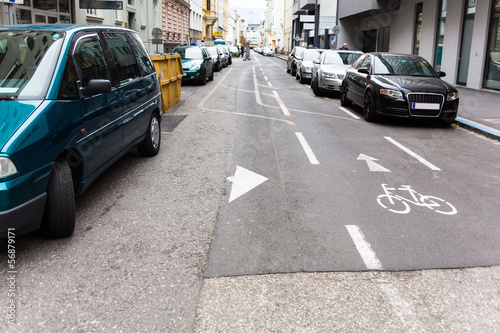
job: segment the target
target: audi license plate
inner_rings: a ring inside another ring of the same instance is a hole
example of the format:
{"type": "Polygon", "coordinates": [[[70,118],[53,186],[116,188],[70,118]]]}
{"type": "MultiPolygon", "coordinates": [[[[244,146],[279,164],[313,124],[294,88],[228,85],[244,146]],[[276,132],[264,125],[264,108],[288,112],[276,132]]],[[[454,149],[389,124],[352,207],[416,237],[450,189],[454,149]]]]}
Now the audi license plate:
{"type": "Polygon", "coordinates": [[[436,103],[412,103],[412,109],[429,110],[440,110],[440,104],[436,103]]]}

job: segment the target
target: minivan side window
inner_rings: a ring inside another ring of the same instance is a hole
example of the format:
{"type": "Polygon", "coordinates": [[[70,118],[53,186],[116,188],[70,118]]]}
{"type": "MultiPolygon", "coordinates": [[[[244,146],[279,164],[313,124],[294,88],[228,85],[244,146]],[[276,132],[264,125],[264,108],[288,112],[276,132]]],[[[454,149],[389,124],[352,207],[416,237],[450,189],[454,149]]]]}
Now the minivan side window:
{"type": "Polygon", "coordinates": [[[104,35],[114,59],[117,68],[120,84],[126,83],[140,77],[141,75],[139,68],[137,65],[133,51],[124,33],[115,33],[105,32],[104,35]]]}
{"type": "Polygon", "coordinates": [[[154,66],[151,62],[151,58],[150,57],[146,51],[140,38],[137,34],[133,33],[131,33],[132,38],[131,39],[132,43],[134,47],[139,64],[145,75],[155,72],[155,70],[154,66]]]}
{"type": "Polygon", "coordinates": [[[81,81],[82,88],[86,86],[91,79],[103,79],[110,80],[109,70],[105,58],[104,53],[97,36],[80,38],[75,48],[75,52],[74,57],[81,74],[82,83],[81,81]]]}

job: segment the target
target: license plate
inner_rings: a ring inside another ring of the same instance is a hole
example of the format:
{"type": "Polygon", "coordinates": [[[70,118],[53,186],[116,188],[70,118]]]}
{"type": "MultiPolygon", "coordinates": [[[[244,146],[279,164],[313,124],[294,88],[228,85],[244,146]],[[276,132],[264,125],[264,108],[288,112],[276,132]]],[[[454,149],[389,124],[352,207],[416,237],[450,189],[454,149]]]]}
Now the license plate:
{"type": "Polygon", "coordinates": [[[412,103],[412,109],[429,110],[440,110],[440,104],[436,103],[412,103]]]}

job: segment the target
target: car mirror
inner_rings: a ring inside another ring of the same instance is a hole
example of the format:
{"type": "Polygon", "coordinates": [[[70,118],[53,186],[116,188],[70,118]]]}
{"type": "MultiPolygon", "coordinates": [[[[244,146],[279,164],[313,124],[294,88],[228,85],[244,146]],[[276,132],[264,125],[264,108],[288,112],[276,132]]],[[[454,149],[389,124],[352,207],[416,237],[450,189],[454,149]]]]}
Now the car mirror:
{"type": "Polygon", "coordinates": [[[103,93],[106,93],[111,91],[111,83],[109,80],[99,79],[94,79],[89,81],[86,87],[80,89],[83,96],[84,97],[88,97],[96,95],[103,93]]]}
{"type": "Polygon", "coordinates": [[[296,59],[297,60],[302,60],[302,57],[297,56],[296,59]]]}
{"type": "Polygon", "coordinates": [[[357,72],[364,74],[369,74],[369,70],[366,68],[361,68],[357,70],[359,71],[357,72]]]}
{"type": "Polygon", "coordinates": [[[446,73],[441,71],[439,71],[438,74],[439,77],[445,77],[446,75],[446,73]]]}
{"type": "Polygon", "coordinates": [[[209,56],[208,56],[204,59],[206,60],[210,60],[213,58],[209,56]]]}
{"type": "Polygon", "coordinates": [[[320,61],[316,59],[312,61],[314,62],[312,63],[316,64],[320,64],[320,61]]]}

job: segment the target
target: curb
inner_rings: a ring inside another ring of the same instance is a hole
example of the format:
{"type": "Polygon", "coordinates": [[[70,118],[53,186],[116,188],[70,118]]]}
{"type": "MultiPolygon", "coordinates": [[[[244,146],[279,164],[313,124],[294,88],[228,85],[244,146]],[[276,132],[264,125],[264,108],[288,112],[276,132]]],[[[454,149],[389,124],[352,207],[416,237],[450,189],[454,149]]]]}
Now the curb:
{"type": "Polygon", "coordinates": [[[492,128],[485,125],[480,124],[474,121],[466,119],[461,117],[457,117],[454,123],[454,124],[458,126],[486,136],[492,139],[499,140],[500,142],[500,132],[497,130],[492,128]]]}

